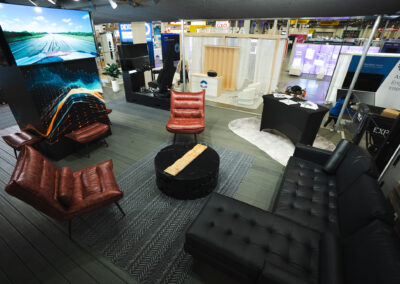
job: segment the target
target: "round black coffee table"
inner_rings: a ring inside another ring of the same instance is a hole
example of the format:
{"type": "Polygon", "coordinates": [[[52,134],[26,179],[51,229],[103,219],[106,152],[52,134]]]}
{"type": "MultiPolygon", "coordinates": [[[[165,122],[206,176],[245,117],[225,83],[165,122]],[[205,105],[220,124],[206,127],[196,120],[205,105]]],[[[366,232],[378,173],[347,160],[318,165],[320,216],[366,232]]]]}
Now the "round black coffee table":
{"type": "Polygon", "coordinates": [[[220,157],[215,150],[209,147],[194,160],[184,169],[178,174],[175,177],[163,171],[170,166],[187,152],[193,148],[196,144],[174,144],[162,149],[155,158],[156,181],[159,189],[166,194],[177,199],[194,199],[203,197],[211,193],[216,186],[218,181],[220,157]]]}

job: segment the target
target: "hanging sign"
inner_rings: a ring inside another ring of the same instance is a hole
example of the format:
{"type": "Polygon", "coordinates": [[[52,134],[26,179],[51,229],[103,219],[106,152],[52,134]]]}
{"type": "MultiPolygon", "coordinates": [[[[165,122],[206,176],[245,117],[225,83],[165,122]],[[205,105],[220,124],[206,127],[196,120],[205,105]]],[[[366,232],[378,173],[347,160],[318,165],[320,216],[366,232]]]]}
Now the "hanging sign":
{"type": "Polygon", "coordinates": [[[120,41],[124,43],[133,43],[133,37],[131,24],[119,24],[120,37],[120,41]]]}
{"type": "Polygon", "coordinates": [[[220,29],[229,28],[230,26],[230,21],[216,21],[216,28],[222,28],[220,29]]]}
{"type": "Polygon", "coordinates": [[[330,20],[328,21],[318,21],[318,25],[325,26],[338,26],[340,22],[341,21],[330,20]]]}
{"type": "MultiPolygon", "coordinates": [[[[298,19],[297,24],[302,25],[308,24],[310,20],[299,20],[298,19]]],[[[296,24],[296,20],[291,20],[291,25],[292,25],[296,24]]]]}

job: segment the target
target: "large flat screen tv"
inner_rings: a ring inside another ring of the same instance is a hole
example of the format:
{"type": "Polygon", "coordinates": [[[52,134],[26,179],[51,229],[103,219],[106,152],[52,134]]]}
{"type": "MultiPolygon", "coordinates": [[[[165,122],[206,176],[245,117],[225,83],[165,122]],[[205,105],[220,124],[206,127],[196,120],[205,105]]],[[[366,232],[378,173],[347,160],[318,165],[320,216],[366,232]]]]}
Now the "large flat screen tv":
{"type": "MultiPolygon", "coordinates": [[[[365,73],[361,72],[358,78],[354,87],[355,90],[372,92],[376,92],[384,79],[384,75],[382,74],[375,74],[365,73]]],[[[354,76],[355,72],[348,72],[344,80],[342,87],[344,89],[348,89],[354,76]]]]}
{"type": "Polygon", "coordinates": [[[180,41],[179,34],[162,34],[162,52],[163,62],[180,60],[180,41]]]}
{"type": "Polygon", "coordinates": [[[151,64],[148,51],[148,45],[145,43],[141,44],[122,44],[118,46],[118,50],[120,57],[121,67],[123,71],[128,71],[138,69],[151,64]]]}
{"type": "Polygon", "coordinates": [[[90,15],[88,11],[69,10],[18,5],[0,3],[0,24],[3,29],[5,37],[10,47],[12,53],[18,66],[72,60],[84,58],[97,57],[97,52],[93,32],[90,15]]]}

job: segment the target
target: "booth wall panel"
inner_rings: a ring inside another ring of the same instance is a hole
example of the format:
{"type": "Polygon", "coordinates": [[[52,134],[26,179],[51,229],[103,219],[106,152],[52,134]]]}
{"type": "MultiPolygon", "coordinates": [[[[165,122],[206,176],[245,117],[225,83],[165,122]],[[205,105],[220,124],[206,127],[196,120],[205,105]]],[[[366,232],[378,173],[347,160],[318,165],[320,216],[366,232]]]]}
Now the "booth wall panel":
{"type": "Polygon", "coordinates": [[[208,72],[210,70],[216,71],[219,75],[223,77],[223,81],[222,86],[223,89],[232,91],[236,90],[236,84],[238,67],[240,47],[212,46],[205,46],[204,72],[208,72]]]}
{"type": "MultiPolygon", "coordinates": [[[[102,96],[102,89],[95,59],[86,59],[50,64],[33,65],[21,67],[22,74],[29,93],[26,97],[21,97],[20,101],[25,99],[33,101],[29,108],[35,108],[40,119],[34,117],[23,127],[33,130],[47,139],[52,143],[58,141],[60,137],[74,130],[95,122],[109,123],[109,120],[106,114],[104,100],[102,96]]],[[[13,112],[25,112],[28,108],[28,106],[21,104],[10,105],[13,112]]],[[[17,121],[20,119],[16,117],[17,121]]]]}

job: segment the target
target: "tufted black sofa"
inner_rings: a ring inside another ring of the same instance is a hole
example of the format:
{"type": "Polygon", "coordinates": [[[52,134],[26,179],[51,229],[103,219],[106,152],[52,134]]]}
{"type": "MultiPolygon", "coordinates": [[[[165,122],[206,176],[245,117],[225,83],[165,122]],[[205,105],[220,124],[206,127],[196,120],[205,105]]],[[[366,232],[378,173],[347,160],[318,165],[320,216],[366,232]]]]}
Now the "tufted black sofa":
{"type": "Polygon", "coordinates": [[[400,283],[400,242],[391,227],[393,218],[392,210],[388,207],[376,181],[377,172],[369,155],[359,147],[343,139],[334,152],[317,149],[308,146],[298,145],[285,170],[272,213],[219,194],[213,194],[196,219],[186,232],[185,250],[198,261],[205,262],[222,271],[242,283],[310,283],[339,284],[400,283]]]}

